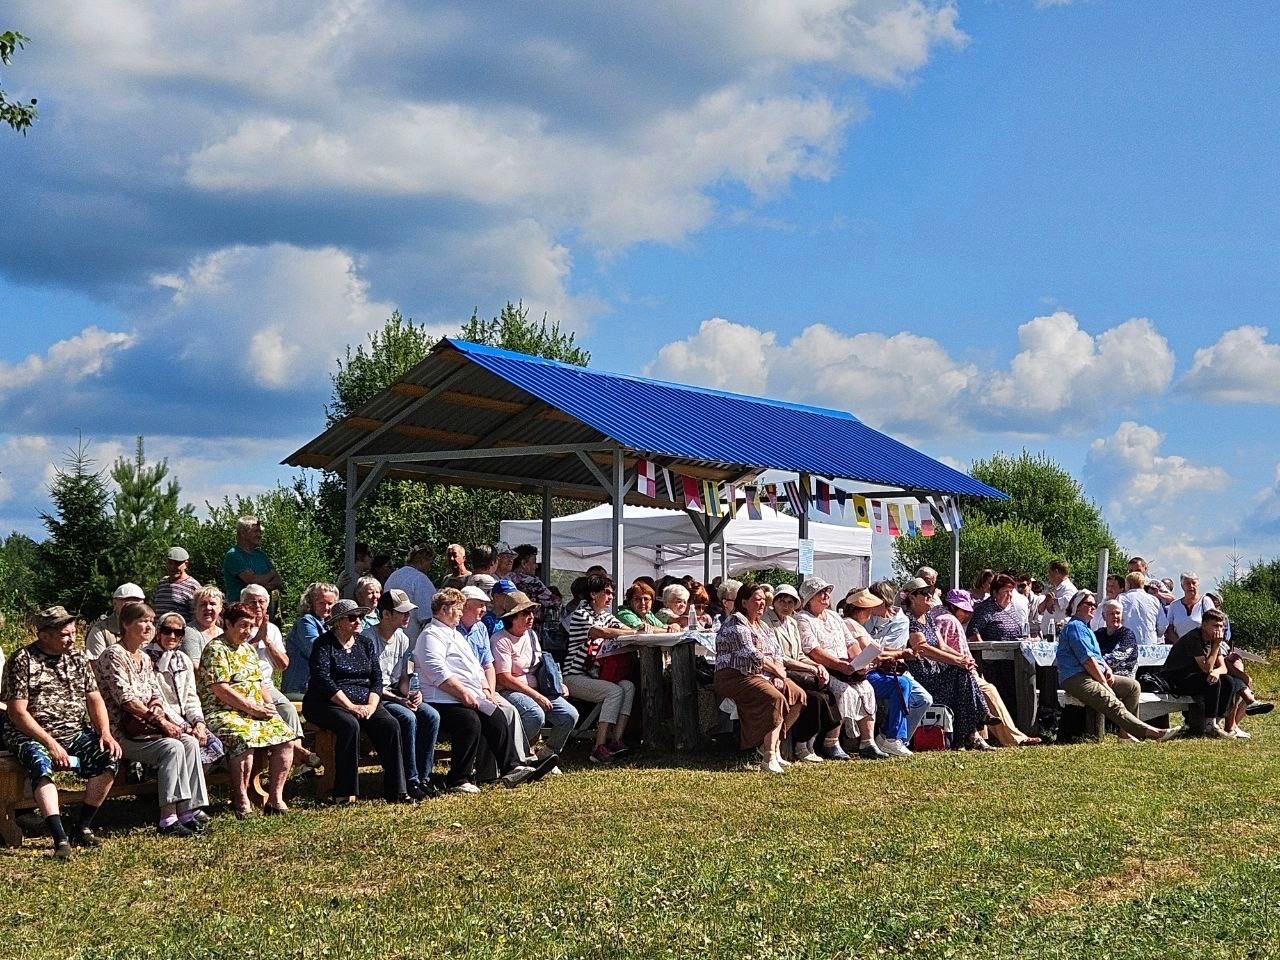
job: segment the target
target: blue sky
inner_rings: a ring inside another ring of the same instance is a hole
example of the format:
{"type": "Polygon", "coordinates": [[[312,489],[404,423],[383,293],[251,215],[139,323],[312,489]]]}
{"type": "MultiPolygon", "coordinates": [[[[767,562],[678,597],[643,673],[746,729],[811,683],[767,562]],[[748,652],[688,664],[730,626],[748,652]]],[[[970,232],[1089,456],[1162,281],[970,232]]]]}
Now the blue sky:
{"type": "Polygon", "coordinates": [[[11,96],[38,96],[42,117],[26,138],[0,135],[0,172],[7,184],[0,294],[0,525],[38,535],[52,466],[81,430],[104,465],[144,433],[151,455],[167,457],[192,500],[259,490],[288,475],[276,463],[321,427],[333,360],[397,308],[443,333],[514,298],[576,330],[596,366],[840,407],[952,464],[1024,446],[1054,455],[1100,504],[1123,545],[1170,575],[1190,566],[1215,579],[1231,553],[1272,557],[1280,516],[1275,407],[1280,404],[1279,213],[1274,181],[1280,133],[1273,51],[1280,45],[1280,14],[1255,4],[877,0],[644,4],[625,10],[593,4],[418,4],[388,0],[91,5],[17,0],[1,25],[33,38],[0,79],[11,96]]]}

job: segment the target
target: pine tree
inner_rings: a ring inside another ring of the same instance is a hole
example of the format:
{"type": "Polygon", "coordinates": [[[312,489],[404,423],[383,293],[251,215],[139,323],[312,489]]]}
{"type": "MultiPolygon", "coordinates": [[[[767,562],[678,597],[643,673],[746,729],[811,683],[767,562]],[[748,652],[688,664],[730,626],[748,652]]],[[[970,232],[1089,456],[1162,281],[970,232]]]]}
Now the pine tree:
{"type": "Polygon", "coordinates": [[[58,468],[50,487],[53,512],[40,514],[50,537],[40,546],[40,574],[36,582],[41,606],[60,603],[70,611],[92,618],[109,608],[113,585],[110,579],[111,562],[116,546],[115,531],[109,514],[110,492],[103,472],[93,469],[94,461],[88,456],[86,444],[82,438],[77,447],[68,451],[63,468],[58,468]]]}
{"type": "Polygon", "coordinates": [[[143,437],[138,436],[133,460],[117,459],[110,474],[117,488],[114,500],[112,519],[117,548],[111,566],[116,584],[131,581],[146,589],[163,573],[163,562],[168,549],[174,545],[193,508],[179,506],[180,489],[177,482],[169,478],[167,459],[149,465],[145,458],[143,437]]]}

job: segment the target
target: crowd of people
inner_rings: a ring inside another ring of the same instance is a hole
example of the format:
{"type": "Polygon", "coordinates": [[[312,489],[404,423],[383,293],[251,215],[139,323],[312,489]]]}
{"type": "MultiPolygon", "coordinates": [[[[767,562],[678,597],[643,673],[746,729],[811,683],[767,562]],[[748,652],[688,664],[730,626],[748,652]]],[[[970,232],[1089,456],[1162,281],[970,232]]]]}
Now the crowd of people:
{"type": "Polygon", "coordinates": [[[1243,717],[1272,708],[1255,697],[1218,602],[1187,572],[1178,598],[1135,557],[1126,576],[1110,578],[1104,601],[1072,584],[1067,563],[1051,564],[1045,587],[1026,575],[985,571],[971,590],[941,590],[930,567],[902,584],[886,580],[850,590],[837,601],[834,585],[810,575],[798,587],[722,579],[709,587],[691,578],[636,579],[623,591],[597,566],[574,582],[568,599],[538,577],[536,547],[448,545],[446,576],[438,588],[431,580],[434,551],[419,545],[393,570],[361,548],[351,582],[309,584],[286,634],[269,615],[281,579],[260,544],[261,524],[246,516],[224,561],[222,587],[196,582],[181,546],[168,552],[166,575],[147,596],[135,583],[118,587],[109,613],[91,625],[80,648],[75,615],[56,605],[35,616],[36,639],[3,664],[4,743],[26,771],[59,859],[76,846],[96,846],[93,821],[125,762],[151,768],[157,781],[157,831],[171,837],[194,837],[210,823],[207,776],[213,764],[225,765],[232,810],[240,818],[260,815],[250,796],[254,771],[265,771],[265,816],[286,814],[285,785],[294,765],[318,769],[322,759],[304,744],[303,719],[332,738],[332,803],[349,804],[358,799],[362,738],[371,741],[382,769],[382,796],[388,803],[415,803],[441,791],[474,795],[485,782],[514,788],[560,774],[560,756],[575,729],[590,741],[589,762],[612,764],[634,749],[630,723],[638,697],[630,641],[637,634],[697,633],[710,646],[707,685],[737,721],[740,747],[757,754],[759,770],[778,775],[794,764],[910,757],[929,712],[946,719],[952,747],[983,751],[1034,746],[1042,741],[1018,728],[996,685],[985,679],[969,643],[1053,637],[1058,680],[1072,698],[1103,713],[1128,740],[1168,740],[1179,731],[1153,727],[1139,718],[1138,652],[1143,644],[1170,643],[1167,659],[1151,683],[1199,702],[1205,736],[1244,738],[1243,717]],[[75,824],[62,820],[54,772],[73,771],[88,782],[75,824]],[[451,747],[446,772],[436,771],[439,739],[451,747]]]}

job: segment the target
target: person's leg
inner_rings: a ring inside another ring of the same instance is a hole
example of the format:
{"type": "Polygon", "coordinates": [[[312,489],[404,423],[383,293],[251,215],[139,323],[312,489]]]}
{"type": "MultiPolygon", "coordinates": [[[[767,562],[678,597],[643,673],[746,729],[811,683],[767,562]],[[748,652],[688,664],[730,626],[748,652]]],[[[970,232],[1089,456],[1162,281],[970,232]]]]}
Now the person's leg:
{"type": "Polygon", "coordinates": [[[457,703],[434,703],[434,707],[440,716],[440,731],[446,735],[452,746],[452,753],[445,781],[446,787],[455,788],[470,781],[474,771],[481,735],[480,712],[457,703]]]}
{"type": "Polygon", "coordinates": [[[165,830],[177,822],[177,805],[190,799],[188,783],[183,775],[185,752],[177,739],[166,737],[145,741],[122,737],[119,740],[124,758],[154,767],[157,774],[157,801],[159,808],[159,826],[165,830]]]}
{"type": "Polygon", "coordinates": [[[304,712],[310,722],[316,726],[330,731],[335,735],[333,798],[353,798],[359,795],[358,776],[360,741],[360,722],[353,714],[330,702],[312,699],[304,705],[304,712]]]}
{"type": "Polygon", "coordinates": [[[622,701],[619,708],[619,717],[613,728],[612,742],[617,745],[621,745],[624,740],[629,720],[633,709],[636,687],[633,681],[625,679],[618,682],[618,686],[622,695],[622,701]]]}
{"type": "Polygon", "coordinates": [[[400,703],[384,702],[383,706],[387,712],[397,723],[399,728],[402,763],[407,784],[413,786],[419,783],[418,763],[416,754],[417,740],[417,713],[400,703]]]}
{"type": "Polygon", "coordinates": [[[291,754],[294,762],[314,767],[320,764],[319,757],[306,748],[303,741],[303,728],[295,703],[278,690],[273,688],[272,702],[280,716],[295,734],[294,745],[291,754]]]}
{"type": "Polygon", "coordinates": [[[551,709],[546,716],[546,721],[551,728],[551,732],[547,739],[548,745],[553,752],[558,754],[563,752],[568,739],[579,718],[578,710],[570,704],[567,699],[560,697],[551,701],[551,709]]]}
{"type": "Polygon", "coordinates": [[[885,706],[885,718],[880,732],[883,737],[890,740],[903,741],[907,739],[908,722],[905,697],[909,695],[910,681],[898,675],[873,672],[867,678],[874,691],[877,701],[885,706]],[[907,691],[904,695],[904,685],[907,691]]]}
{"type": "Polygon", "coordinates": [[[229,775],[229,784],[233,809],[238,815],[247,814],[251,806],[248,796],[248,788],[253,762],[254,750],[246,749],[237,754],[227,756],[227,763],[229,775]]]}
{"type": "Polygon", "coordinates": [[[978,679],[978,686],[989,709],[994,717],[1000,720],[1000,724],[993,724],[990,729],[995,739],[1003,746],[1018,746],[1029,738],[1017,726],[995,685],[984,679],[978,679]]]}
{"type": "Polygon", "coordinates": [[[268,801],[274,809],[282,811],[288,808],[284,800],[283,792],[293,760],[293,756],[298,740],[272,746],[268,752],[268,801]]]}
{"type": "Polygon", "coordinates": [[[910,676],[906,676],[910,686],[907,701],[907,741],[910,741],[923,719],[927,711],[934,703],[933,697],[920,683],[910,676]]]}
{"type": "MultiPolygon", "coordinates": [[[[435,761],[435,754],[441,722],[441,716],[433,706],[424,702],[416,708],[416,732],[417,742],[415,746],[416,768],[417,779],[423,789],[429,788],[435,761]]],[[[406,776],[410,772],[406,769],[406,776]]]]}
{"type": "Polygon", "coordinates": [[[547,716],[537,702],[527,695],[518,691],[503,691],[501,695],[514,707],[520,718],[526,738],[532,743],[536,742],[547,716]]]}
{"type": "MultiPolygon", "coordinates": [[[[1111,686],[1099,683],[1082,672],[1063,681],[1063,688],[1075,699],[1099,712],[1130,736],[1140,739],[1157,739],[1163,732],[1142,722],[1119,698],[1111,686]]],[[[1131,694],[1127,684],[1120,681],[1128,681],[1137,686],[1135,681],[1119,677],[1114,679],[1126,696],[1131,694]]]]}
{"type": "Polygon", "coordinates": [[[616,721],[621,711],[622,693],[618,685],[605,681],[580,675],[570,675],[565,677],[565,683],[572,697],[602,704],[596,728],[595,749],[603,746],[610,732],[612,724],[616,721]]]}
{"type": "Polygon", "coordinates": [[[478,711],[480,726],[480,734],[487,745],[497,765],[497,772],[500,777],[522,763],[522,758],[515,744],[512,726],[506,714],[499,709],[488,715],[478,711]]]}
{"type": "Polygon", "coordinates": [[[399,722],[380,704],[370,717],[360,722],[362,731],[374,744],[383,769],[383,799],[394,802],[406,796],[406,779],[399,722]]]}

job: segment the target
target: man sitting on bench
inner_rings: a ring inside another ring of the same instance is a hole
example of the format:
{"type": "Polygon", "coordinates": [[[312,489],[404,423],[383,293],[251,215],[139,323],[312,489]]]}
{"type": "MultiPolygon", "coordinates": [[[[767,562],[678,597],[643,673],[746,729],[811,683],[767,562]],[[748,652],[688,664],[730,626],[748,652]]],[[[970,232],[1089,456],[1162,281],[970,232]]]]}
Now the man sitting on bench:
{"type": "Polygon", "coordinates": [[[99,844],[90,824],[113,784],[122,748],[111,735],[106,707],[84,652],[74,648],[76,641],[76,618],[59,605],[36,614],[37,641],[17,652],[5,667],[0,696],[8,706],[9,724],[4,736],[8,747],[31,778],[34,797],[54,840],[54,857],[69,859],[72,845],[90,847],[99,844]],[[63,825],[53,773],[58,770],[74,770],[87,781],[84,800],[75,828],[68,829],[63,825]],[[86,711],[93,727],[82,726],[86,711]]]}

